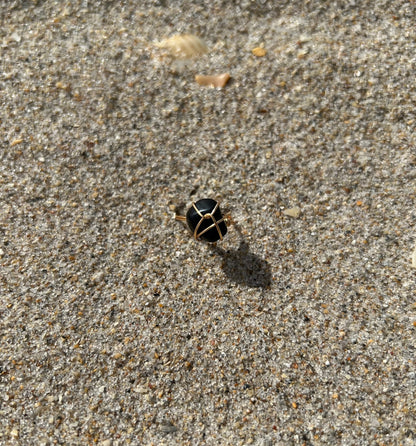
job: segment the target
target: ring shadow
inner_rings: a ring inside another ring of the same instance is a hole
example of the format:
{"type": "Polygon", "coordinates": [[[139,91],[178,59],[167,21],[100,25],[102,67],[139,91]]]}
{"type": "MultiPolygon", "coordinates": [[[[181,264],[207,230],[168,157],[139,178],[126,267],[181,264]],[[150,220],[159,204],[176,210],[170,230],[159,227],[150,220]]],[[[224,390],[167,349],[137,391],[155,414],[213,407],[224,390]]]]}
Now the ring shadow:
{"type": "Polygon", "coordinates": [[[211,247],[215,253],[223,258],[222,268],[224,272],[231,281],[253,288],[267,288],[270,286],[272,277],[270,265],[263,259],[249,251],[249,246],[245,241],[241,241],[238,249],[225,250],[217,246],[213,246],[211,247]]]}

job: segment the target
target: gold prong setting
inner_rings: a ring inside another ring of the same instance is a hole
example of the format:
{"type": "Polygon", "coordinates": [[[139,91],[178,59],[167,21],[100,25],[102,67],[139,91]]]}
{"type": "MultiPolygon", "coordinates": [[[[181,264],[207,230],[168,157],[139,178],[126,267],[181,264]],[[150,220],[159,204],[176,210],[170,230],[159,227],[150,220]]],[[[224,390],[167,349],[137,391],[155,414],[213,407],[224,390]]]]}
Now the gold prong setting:
{"type": "Polygon", "coordinates": [[[213,243],[219,240],[222,240],[227,232],[227,228],[225,218],[221,213],[218,202],[212,199],[202,199],[195,202],[194,201],[188,210],[186,216],[176,215],[175,220],[186,222],[192,233],[195,240],[202,240],[213,243]],[[213,224],[208,224],[210,219],[213,224]]]}

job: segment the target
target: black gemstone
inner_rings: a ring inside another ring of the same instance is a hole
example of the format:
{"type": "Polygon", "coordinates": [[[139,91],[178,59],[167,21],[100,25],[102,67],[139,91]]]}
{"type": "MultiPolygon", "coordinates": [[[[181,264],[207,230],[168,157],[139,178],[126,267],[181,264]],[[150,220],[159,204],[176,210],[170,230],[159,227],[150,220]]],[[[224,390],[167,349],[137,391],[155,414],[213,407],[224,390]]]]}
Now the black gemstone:
{"type": "MultiPolygon", "coordinates": [[[[216,200],[210,199],[201,199],[191,206],[186,215],[187,224],[193,233],[195,234],[195,230],[202,218],[202,221],[198,228],[196,236],[197,239],[202,239],[209,242],[215,242],[224,237],[227,232],[227,228],[224,221],[218,223],[218,226],[221,231],[221,237],[216,226],[213,226],[212,228],[200,235],[199,234],[215,223],[211,216],[211,218],[204,218],[200,216],[194,207],[195,206],[202,215],[211,214],[217,204],[216,200]]],[[[214,219],[218,222],[223,218],[219,206],[218,206],[213,215],[214,219]]]]}

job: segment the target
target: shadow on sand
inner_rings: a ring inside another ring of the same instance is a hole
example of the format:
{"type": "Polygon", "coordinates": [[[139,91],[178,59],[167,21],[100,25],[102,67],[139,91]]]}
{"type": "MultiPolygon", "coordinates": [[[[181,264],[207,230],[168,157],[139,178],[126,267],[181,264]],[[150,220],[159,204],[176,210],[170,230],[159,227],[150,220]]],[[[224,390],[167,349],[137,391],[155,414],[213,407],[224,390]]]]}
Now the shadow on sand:
{"type": "Polygon", "coordinates": [[[223,271],[231,281],[253,288],[255,287],[268,288],[271,282],[271,272],[270,265],[264,260],[249,251],[249,246],[245,241],[241,241],[238,249],[225,250],[217,246],[211,246],[211,248],[217,255],[221,256],[223,262],[222,267],[223,271]]]}

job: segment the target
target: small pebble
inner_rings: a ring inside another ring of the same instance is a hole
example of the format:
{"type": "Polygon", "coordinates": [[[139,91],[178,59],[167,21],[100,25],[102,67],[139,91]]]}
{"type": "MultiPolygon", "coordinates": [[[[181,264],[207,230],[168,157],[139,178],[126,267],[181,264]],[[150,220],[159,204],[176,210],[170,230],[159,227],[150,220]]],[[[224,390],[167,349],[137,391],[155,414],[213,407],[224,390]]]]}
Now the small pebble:
{"type": "Polygon", "coordinates": [[[21,138],[17,139],[16,139],[11,142],[10,144],[13,148],[16,144],[17,145],[23,142],[23,139],[21,138]]]}
{"type": "Polygon", "coordinates": [[[10,433],[13,438],[18,438],[19,436],[19,431],[17,429],[13,429],[10,433]]]}
{"type": "Polygon", "coordinates": [[[161,425],[161,431],[164,433],[172,433],[177,431],[177,427],[173,425],[174,424],[168,422],[161,425]]]}
{"type": "Polygon", "coordinates": [[[267,50],[265,48],[261,47],[257,47],[253,49],[252,50],[252,54],[257,57],[263,57],[267,54],[267,50]]]}
{"type": "Polygon", "coordinates": [[[298,218],[300,214],[300,208],[298,207],[294,207],[292,208],[283,210],[282,212],[283,214],[294,218],[298,218]]]}
{"type": "Polygon", "coordinates": [[[412,267],[415,268],[416,268],[416,245],[412,255],[412,267]]]}

